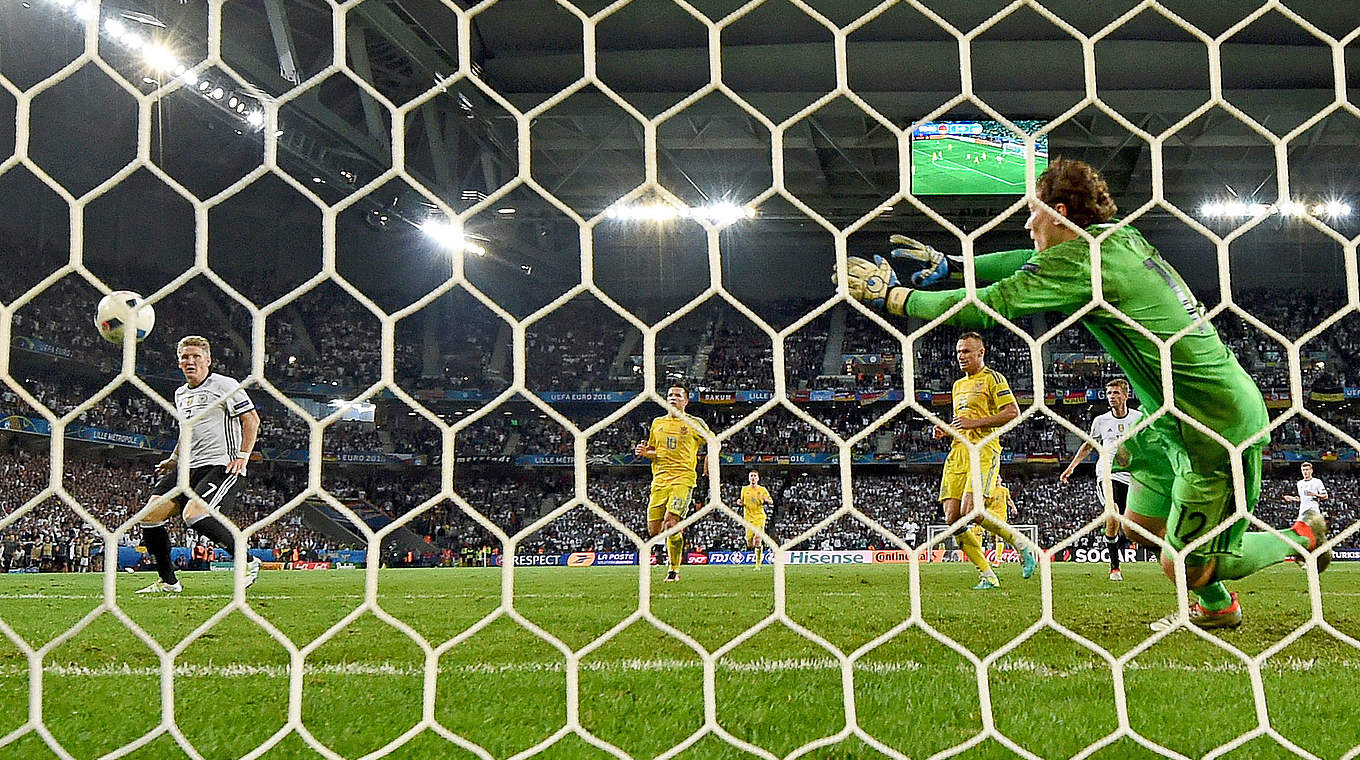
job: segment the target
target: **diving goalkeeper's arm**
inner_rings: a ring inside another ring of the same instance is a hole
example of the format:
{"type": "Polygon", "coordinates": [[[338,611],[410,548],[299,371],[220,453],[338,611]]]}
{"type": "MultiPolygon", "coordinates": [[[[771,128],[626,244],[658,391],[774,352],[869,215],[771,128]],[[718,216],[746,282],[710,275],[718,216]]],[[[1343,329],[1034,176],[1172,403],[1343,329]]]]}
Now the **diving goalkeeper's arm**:
{"type": "MultiPolygon", "coordinates": [[[[894,247],[891,252],[891,257],[914,262],[922,268],[911,275],[910,280],[914,287],[927,287],[946,280],[952,275],[957,279],[962,278],[964,268],[963,257],[958,255],[945,255],[926,243],[895,233],[889,238],[894,247]]],[[[1027,262],[1035,253],[1033,249],[1022,249],[974,256],[974,270],[979,280],[993,282],[1003,279],[1016,271],[1027,262]]]]}
{"type": "MultiPolygon", "coordinates": [[[[997,282],[976,290],[976,299],[1006,319],[1044,311],[1073,312],[1092,299],[1089,252],[1079,245],[1058,245],[1041,252],[1026,252],[1030,258],[1015,271],[997,282]]],[[[913,317],[929,321],[949,311],[969,297],[964,289],[926,291],[903,286],[888,260],[877,254],[872,261],[856,257],[847,258],[847,287],[851,297],[894,317],[913,317]]],[[[977,329],[992,327],[997,323],[992,315],[969,302],[946,320],[955,326],[977,329]]],[[[1015,259],[1017,251],[997,256],[1015,259]]]]}

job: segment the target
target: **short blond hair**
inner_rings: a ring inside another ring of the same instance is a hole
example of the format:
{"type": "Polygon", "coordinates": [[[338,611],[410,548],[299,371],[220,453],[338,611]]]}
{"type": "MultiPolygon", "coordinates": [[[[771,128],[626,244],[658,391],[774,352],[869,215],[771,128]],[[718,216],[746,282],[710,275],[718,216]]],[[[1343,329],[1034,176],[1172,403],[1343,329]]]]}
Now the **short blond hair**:
{"type": "Polygon", "coordinates": [[[1123,378],[1116,378],[1109,381],[1105,384],[1105,388],[1117,387],[1127,394],[1131,393],[1131,387],[1127,380],[1123,378]]]}
{"type": "Polygon", "coordinates": [[[178,341],[176,353],[178,355],[184,348],[192,346],[200,347],[204,349],[205,353],[211,356],[211,345],[208,339],[197,335],[190,335],[182,338],[178,341]]]}

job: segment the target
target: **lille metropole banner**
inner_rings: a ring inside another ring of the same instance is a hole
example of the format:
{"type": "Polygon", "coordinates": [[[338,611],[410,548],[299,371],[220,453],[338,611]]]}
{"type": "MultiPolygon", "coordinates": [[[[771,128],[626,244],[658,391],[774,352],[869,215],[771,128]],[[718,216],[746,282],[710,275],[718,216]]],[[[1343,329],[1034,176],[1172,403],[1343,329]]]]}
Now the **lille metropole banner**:
{"type": "MultiPolygon", "coordinates": [[[[845,551],[796,550],[781,552],[784,563],[791,565],[838,565],[909,564],[911,552],[898,549],[870,549],[845,551]]],[[[567,554],[537,554],[515,555],[513,561],[516,567],[589,567],[638,565],[638,553],[629,551],[599,552],[586,551],[567,554]]],[[[686,565],[751,565],[755,563],[754,551],[746,550],[692,552],[686,555],[686,565]]],[[[1103,547],[1061,549],[1052,555],[1052,561],[1087,563],[1108,563],[1108,550],[1103,547]]],[[[916,550],[921,562],[969,562],[960,550],[936,548],[916,550]]],[[[1156,558],[1150,551],[1140,548],[1126,548],[1120,559],[1125,562],[1152,561],[1156,558]]],[[[991,562],[1019,562],[1019,555],[1013,548],[1007,548],[998,559],[994,550],[986,550],[986,555],[991,562]]],[[[767,552],[764,557],[764,564],[776,564],[775,552],[767,552]]],[[[1347,552],[1337,552],[1336,559],[1352,559],[1347,552]]],[[[497,554],[492,561],[499,566],[504,558],[497,554]]],[[[657,564],[656,555],[650,555],[650,564],[657,564]]],[[[1355,559],[1360,559],[1360,552],[1355,552],[1355,559]]]]}

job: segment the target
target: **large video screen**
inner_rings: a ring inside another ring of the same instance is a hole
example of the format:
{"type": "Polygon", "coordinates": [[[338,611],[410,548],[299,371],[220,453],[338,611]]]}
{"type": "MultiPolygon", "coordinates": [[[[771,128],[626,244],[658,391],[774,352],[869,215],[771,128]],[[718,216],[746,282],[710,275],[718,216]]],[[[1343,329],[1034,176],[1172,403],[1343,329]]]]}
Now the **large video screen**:
{"type": "MultiPolygon", "coordinates": [[[[930,122],[919,126],[911,134],[911,193],[919,195],[1019,195],[1025,192],[1025,143],[1001,123],[983,120],[930,122]]],[[[1036,141],[1036,175],[1044,170],[1048,163],[1048,140],[1045,134],[1036,141]]],[[[1044,121],[1014,121],[1017,127],[1030,134],[1040,130],[1044,121]]]]}

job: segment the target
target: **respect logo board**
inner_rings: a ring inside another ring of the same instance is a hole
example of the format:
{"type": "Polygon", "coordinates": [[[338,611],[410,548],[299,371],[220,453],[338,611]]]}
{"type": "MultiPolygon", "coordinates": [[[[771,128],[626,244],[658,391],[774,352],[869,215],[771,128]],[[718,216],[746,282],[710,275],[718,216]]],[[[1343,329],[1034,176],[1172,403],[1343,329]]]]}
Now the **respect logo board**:
{"type": "MultiPolygon", "coordinates": [[[[561,566],[567,564],[567,558],[571,555],[547,554],[540,555],[535,554],[531,555],[512,555],[511,560],[514,566],[521,567],[544,566],[561,566]]],[[[502,563],[498,554],[496,564],[502,563]]]]}
{"type": "MultiPolygon", "coordinates": [[[[605,566],[625,566],[638,564],[638,556],[636,552],[619,551],[607,552],[585,551],[566,554],[530,554],[513,556],[513,564],[518,567],[551,566],[582,567],[605,566]]],[[[500,565],[503,559],[497,554],[493,560],[493,564],[500,565]]],[[[652,564],[656,564],[653,558],[652,564]]]]}

